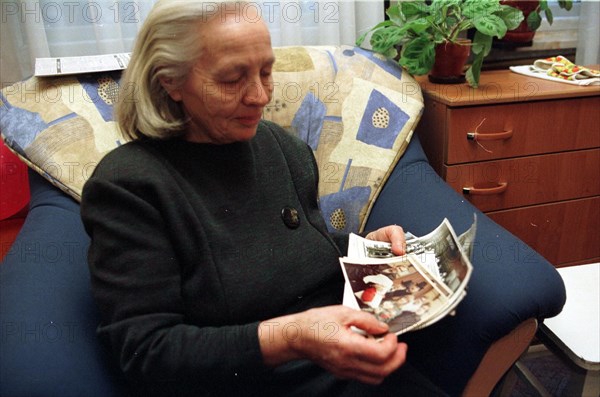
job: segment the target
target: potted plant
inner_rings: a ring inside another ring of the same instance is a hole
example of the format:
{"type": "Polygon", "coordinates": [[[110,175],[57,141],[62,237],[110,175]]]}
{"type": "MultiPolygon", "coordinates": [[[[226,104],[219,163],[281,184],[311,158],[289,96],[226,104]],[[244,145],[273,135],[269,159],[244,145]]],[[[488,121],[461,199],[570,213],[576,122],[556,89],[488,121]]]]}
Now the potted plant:
{"type": "MultiPolygon", "coordinates": [[[[413,0],[409,1],[400,1],[387,9],[386,13],[389,19],[378,24],[360,37],[356,43],[359,47],[371,32],[370,43],[373,50],[395,60],[413,75],[423,75],[438,70],[441,65],[443,54],[453,47],[462,48],[464,61],[466,63],[470,50],[473,54],[473,60],[465,75],[462,74],[464,63],[460,66],[460,75],[446,77],[430,74],[430,80],[449,83],[467,80],[470,86],[477,88],[483,59],[489,54],[494,37],[503,37],[508,30],[516,28],[524,18],[522,12],[514,7],[502,4],[497,0],[413,0]],[[471,41],[464,39],[461,33],[474,28],[475,33],[471,41]]],[[[455,63],[456,58],[452,58],[448,63],[455,63]]]]}
{"type": "MultiPolygon", "coordinates": [[[[508,31],[504,38],[498,41],[505,43],[517,43],[517,45],[531,45],[536,31],[540,26],[542,22],[542,12],[551,26],[553,22],[553,13],[546,0],[501,0],[500,4],[508,5],[520,9],[523,13],[524,19],[517,28],[508,31]]],[[[557,5],[561,8],[570,11],[573,6],[573,0],[559,0],[557,5]]]]}

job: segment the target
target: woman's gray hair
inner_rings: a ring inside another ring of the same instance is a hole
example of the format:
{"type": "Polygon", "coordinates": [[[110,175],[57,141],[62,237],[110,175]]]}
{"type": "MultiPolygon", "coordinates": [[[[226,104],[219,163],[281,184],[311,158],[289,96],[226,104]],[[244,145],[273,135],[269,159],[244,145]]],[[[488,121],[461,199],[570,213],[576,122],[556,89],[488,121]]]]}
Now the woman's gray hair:
{"type": "Polygon", "coordinates": [[[199,40],[198,29],[201,23],[205,23],[225,10],[231,13],[232,3],[238,8],[248,4],[244,1],[159,0],[153,7],[138,34],[129,64],[122,77],[119,99],[115,107],[115,119],[123,136],[127,139],[154,138],[166,138],[182,134],[188,120],[179,103],[172,100],[162,83],[168,82],[170,90],[180,87],[186,80],[188,74],[200,56],[203,45],[199,40]]]}

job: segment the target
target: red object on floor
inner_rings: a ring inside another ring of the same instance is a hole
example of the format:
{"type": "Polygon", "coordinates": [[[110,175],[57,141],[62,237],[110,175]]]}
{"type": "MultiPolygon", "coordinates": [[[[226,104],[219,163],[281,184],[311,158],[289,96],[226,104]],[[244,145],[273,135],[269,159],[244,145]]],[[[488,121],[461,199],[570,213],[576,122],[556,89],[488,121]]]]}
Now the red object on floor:
{"type": "Polygon", "coordinates": [[[4,256],[12,245],[24,221],[27,214],[30,195],[27,172],[27,166],[0,141],[0,261],[4,256]]]}

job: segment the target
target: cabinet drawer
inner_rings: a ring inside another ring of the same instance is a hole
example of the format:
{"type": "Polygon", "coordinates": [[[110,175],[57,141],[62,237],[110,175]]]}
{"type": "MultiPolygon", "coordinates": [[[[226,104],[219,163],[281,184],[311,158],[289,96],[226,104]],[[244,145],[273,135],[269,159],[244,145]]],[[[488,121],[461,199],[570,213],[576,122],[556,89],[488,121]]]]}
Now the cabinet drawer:
{"type": "Polygon", "coordinates": [[[573,99],[537,101],[509,104],[454,108],[447,109],[448,135],[446,164],[454,164],[485,160],[507,158],[528,155],[600,147],[600,110],[600,96],[573,99]],[[468,134],[477,131],[477,140],[468,139],[468,134]]]}
{"type": "Polygon", "coordinates": [[[600,168],[600,149],[589,149],[579,151],[484,162],[451,166],[445,166],[443,178],[457,191],[463,193],[466,198],[482,211],[489,211],[600,195],[600,185],[598,175],[600,168]]]}
{"type": "MultiPolygon", "coordinates": [[[[597,262],[600,258],[600,230],[598,226],[600,222],[600,196],[583,199],[502,211],[486,213],[489,217],[510,231],[556,266],[589,262],[597,262]]],[[[527,255],[527,251],[516,246],[513,255],[527,255]]]]}

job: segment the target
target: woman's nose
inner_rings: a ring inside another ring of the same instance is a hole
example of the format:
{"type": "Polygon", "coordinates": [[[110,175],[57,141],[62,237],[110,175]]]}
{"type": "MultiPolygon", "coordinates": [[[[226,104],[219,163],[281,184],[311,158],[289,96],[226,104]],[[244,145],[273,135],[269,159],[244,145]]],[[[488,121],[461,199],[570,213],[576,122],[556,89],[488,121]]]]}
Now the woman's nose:
{"type": "Polygon", "coordinates": [[[265,106],[269,103],[271,99],[272,89],[273,89],[271,80],[266,81],[262,79],[258,78],[248,83],[247,87],[245,88],[244,95],[242,99],[244,103],[249,106],[265,106]]]}

